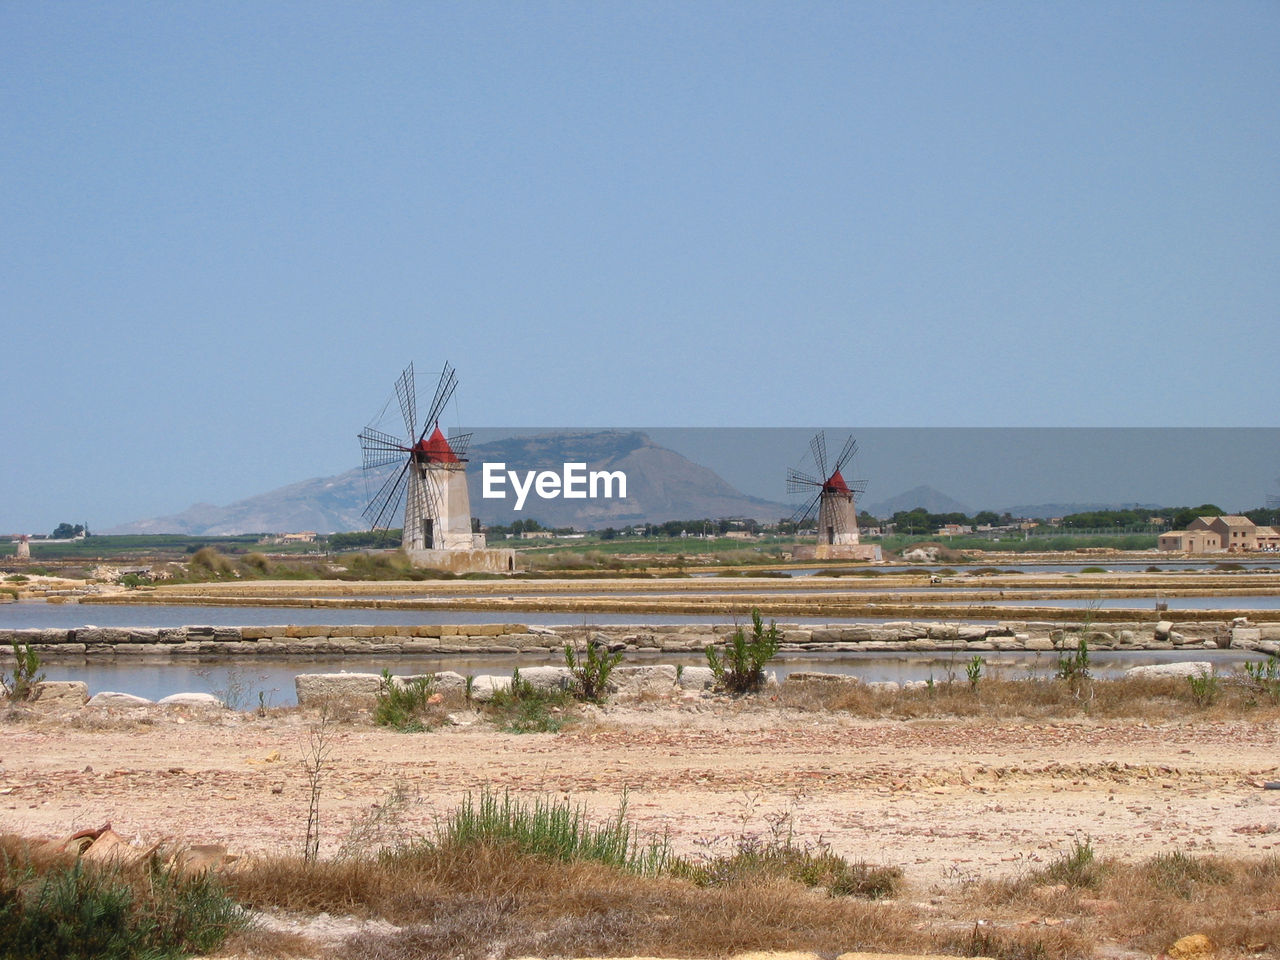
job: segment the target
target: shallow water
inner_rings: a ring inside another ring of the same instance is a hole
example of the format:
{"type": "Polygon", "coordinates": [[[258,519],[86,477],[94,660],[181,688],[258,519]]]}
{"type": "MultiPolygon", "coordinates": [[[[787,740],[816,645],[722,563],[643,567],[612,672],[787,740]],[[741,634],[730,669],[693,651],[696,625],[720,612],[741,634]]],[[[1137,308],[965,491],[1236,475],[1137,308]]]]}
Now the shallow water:
{"type": "MultiPolygon", "coordinates": [[[[1208,610],[1239,611],[1280,609],[1280,595],[1252,595],[1245,596],[1155,597],[1085,597],[1038,599],[1024,599],[1007,596],[998,601],[999,605],[1011,607],[1047,607],[1074,608],[1097,607],[1111,609],[1130,609],[1155,612],[1157,602],[1166,604],[1169,612],[1180,610],[1208,610]]],[[[991,603],[996,601],[979,601],[975,605],[991,603]]],[[[942,600],[939,605],[946,606],[950,601],[942,600]]]]}
{"type": "MultiPolygon", "coordinates": [[[[212,692],[238,709],[256,709],[261,691],[266,706],[296,705],[294,678],[299,673],[380,673],[384,668],[399,676],[451,670],[464,674],[510,676],[513,667],[563,664],[563,660],[554,656],[468,655],[361,657],[328,656],[320,657],[260,658],[198,662],[97,662],[80,664],[56,663],[44,668],[49,680],[82,680],[88,684],[90,695],[107,690],[128,693],[154,700],[179,692],[212,692]]],[[[769,666],[781,679],[793,672],[816,671],[855,675],[867,681],[945,680],[949,673],[964,684],[969,653],[960,652],[931,654],[851,652],[780,657],[769,666]]],[[[1259,658],[1241,651],[1201,650],[1092,652],[1089,665],[1098,677],[1115,676],[1131,666],[1191,660],[1212,661],[1219,673],[1238,669],[1245,660],[1259,658]]],[[[1053,675],[1054,653],[993,652],[982,652],[986,675],[1010,678],[1053,675]]],[[[624,663],[706,665],[703,656],[693,654],[629,654],[624,663]]]]}
{"type": "MultiPolygon", "coordinates": [[[[88,626],[109,627],[175,627],[189,625],[237,626],[312,625],[407,625],[517,623],[532,625],[666,625],[697,624],[716,625],[734,622],[727,614],[695,615],[596,612],[590,613],[523,611],[432,610],[413,610],[232,606],[185,606],[161,604],[49,604],[39,601],[0,604],[0,628],[45,628],[68,629],[88,626]]],[[[806,624],[887,622],[882,618],[786,617],[786,622],[806,624]]],[[[745,609],[741,620],[750,622],[745,609]]]]}

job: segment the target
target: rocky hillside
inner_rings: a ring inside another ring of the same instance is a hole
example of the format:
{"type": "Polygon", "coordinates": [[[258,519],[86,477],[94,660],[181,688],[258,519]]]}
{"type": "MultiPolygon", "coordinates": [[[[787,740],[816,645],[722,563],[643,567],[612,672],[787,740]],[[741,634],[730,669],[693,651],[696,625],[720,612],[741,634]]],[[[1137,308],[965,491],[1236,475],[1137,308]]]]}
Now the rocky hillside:
{"type": "MultiPolygon", "coordinates": [[[[472,513],[487,524],[532,518],[547,526],[572,526],[582,529],[701,517],[746,517],[772,521],[791,513],[787,505],[744,495],[712,471],[671,450],[653,443],[643,432],[593,431],[510,438],[476,445],[469,452],[468,475],[472,513]],[[586,462],[588,470],[625,471],[629,483],[625,499],[570,500],[529,498],[521,512],[515,512],[513,494],[502,500],[481,498],[481,465],[485,462],[505,462],[507,471],[552,470],[559,473],[564,462],[586,462]]],[[[367,500],[363,472],[357,469],[334,476],[310,479],[223,506],[199,503],[178,514],[133,522],[102,532],[109,533],[176,533],[210,535],[311,530],[323,533],[363,529],[368,526],[361,514],[367,500]]]]}

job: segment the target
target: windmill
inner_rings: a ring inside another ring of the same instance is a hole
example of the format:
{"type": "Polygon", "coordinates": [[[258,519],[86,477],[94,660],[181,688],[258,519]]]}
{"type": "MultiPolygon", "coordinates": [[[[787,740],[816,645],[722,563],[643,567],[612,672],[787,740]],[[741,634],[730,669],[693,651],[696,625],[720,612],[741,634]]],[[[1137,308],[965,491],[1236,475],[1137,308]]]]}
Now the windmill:
{"type": "Polygon", "coordinates": [[[15,554],[15,559],[21,560],[30,559],[30,536],[26,534],[19,534],[16,539],[17,544],[15,554]]]}
{"type": "Polygon", "coordinates": [[[406,437],[402,439],[368,425],[358,436],[362,447],[366,492],[376,489],[363,512],[372,529],[389,529],[404,504],[402,546],[408,552],[428,550],[471,550],[475,544],[472,531],[464,458],[471,434],[465,434],[446,439],[439,426],[439,418],[458,385],[456,371],[446,363],[438,380],[430,408],[419,429],[414,371],[412,362],[395,382],[395,392],[403,417],[406,437]]]}
{"type": "Polygon", "coordinates": [[[806,500],[790,518],[799,529],[817,509],[818,542],[820,546],[857,546],[860,542],[855,501],[866,489],[866,480],[847,481],[841,473],[858,449],[852,434],[847,438],[839,454],[828,470],[825,434],[819,431],[810,441],[810,448],[818,473],[816,477],[795,468],[787,470],[788,493],[806,495],[806,500]]]}

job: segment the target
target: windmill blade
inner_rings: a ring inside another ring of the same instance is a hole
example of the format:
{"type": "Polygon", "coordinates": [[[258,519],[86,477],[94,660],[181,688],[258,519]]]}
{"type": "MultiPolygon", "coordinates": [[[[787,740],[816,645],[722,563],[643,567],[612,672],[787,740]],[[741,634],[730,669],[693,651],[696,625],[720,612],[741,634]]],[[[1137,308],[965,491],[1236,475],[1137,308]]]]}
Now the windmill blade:
{"type": "Polygon", "coordinates": [[[867,480],[856,480],[851,482],[846,481],[846,484],[853,495],[855,499],[861,496],[866,491],[867,485],[867,480]]]}
{"type": "Polygon", "coordinates": [[[821,431],[811,438],[810,447],[820,474],[824,478],[829,476],[826,466],[826,456],[825,433],[821,431]]]}
{"type": "Polygon", "coordinates": [[[426,501],[423,515],[438,523],[443,512],[441,491],[435,476],[431,469],[423,472],[423,483],[418,486],[423,490],[426,501]]]}
{"type": "Polygon", "coordinates": [[[822,486],[822,481],[798,470],[789,469],[787,479],[787,492],[791,494],[803,494],[807,496],[811,492],[810,488],[822,486]]]}
{"type": "Polygon", "coordinates": [[[416,426],[416,390],[414,378],[414,369],[412,363],[404,370],[395,384],[395,390],[402,412],[406,428],[406,436],[412,438],[417,435],[416,426]]]}
{"type": "Polygon", "coordinates": [[[462,460],[466,458],[466,454],[473,436],[471,432],[448,437],[447,441],[455,456],[462,460]]]}
{"type": "Polygon", "coordinates": [[[849,460],[857,451],[857,444],[853,436],[849,434],[841,451],[834,464],[832,472],[840,471],[849,460]]]}
{"type": "Polygon", "coordinates": [[[370,520],[370,529],[388,529],[390,525],[388,521],[398,512],[399,503],[407,481],[409,469],[412,463],[412,459],[407,459],[401,469],[389,475],[377,494],[373,498],[361,514],[370,520]]]}
{"type": "Polygon", "coordinates": [[[804,524],[814,511],[821,498],[820,491],[805,504],[797,508],[790,518],[790,522],[794,523],[798,528],[804,524]]]}
{"type": "Polygon", "coordinates": [[[363,468],[367,471],[398,462],[404,457],[406,449],[399,439],[371,428],[367,428],[357,436],[361,443],[363,458],[363,468]]]}
{"type": "Polygon", "coordinates": [[[418,438],[420,443],[438,420],[440,414],[449,401],[457,385],[457,378],[456,371],[446,362],[440,377],[429,413],[423,423],[422,431],[418,438]]]}
{"type": "Polygon", "coordinates": [[[366,472],[375,471],[379,469],[401,461],[404,457],[404,452],[387,450],[379,451],[367,448],[363,452],[363,462],[362,467],[366,472]]]}

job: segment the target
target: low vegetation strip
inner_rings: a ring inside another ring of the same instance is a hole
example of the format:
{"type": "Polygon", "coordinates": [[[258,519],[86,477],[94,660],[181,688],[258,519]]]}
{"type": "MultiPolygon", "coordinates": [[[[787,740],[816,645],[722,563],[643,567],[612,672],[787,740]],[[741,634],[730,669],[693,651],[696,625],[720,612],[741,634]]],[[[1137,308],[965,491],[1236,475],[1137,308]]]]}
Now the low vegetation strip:
{"type": "Polygon", "coordinates": [[[12,835],[0,837],[0,957],[4,960],[164,960],[187,957],[219,949],[229,937],[248,926],[249,915],[228,896],[220,880],[210,874],[186,875],[155,857],[130,866],[120,862],[90,863],[66,853],[34,848],[12,835]]]}
{"type": "Polygon", "coordinates": [[[762,836],[738,829],[728,854],[673,858],[662,839],[638,842],[621,805],[616,818],[594,825],[567,799],[518,800],[507,794],[481,793],[443,819],[431,838],[367,848],[343,859],[312,861],[283,856],[256,858],[218,878],[207,874],[182,878],[149,864],[132,873],[118,866],[99,866],[8,836],[0,838],[0,957],[132,960],[187,957],[219,949],[223,955],[388,960],[434,957],[497,960],[519,957],[728,957],[750,951],[784,951],[832,958],[860,952],[1031,960],[1088,960],[1103,956],[1152,956],[1189,943],[1220,958],[1268,955],[1280,938],[1280,856],[1239,859],[1175,850],[1134,862],[1099,854],[1088,838],[1078,839],[1056,857],[998,878],[958,870],[924,902],[893,865],[852,864],[824,849],[795,845],[784,820],[774,821],[762,836]],[[251,919],[255,912],[286,912],[304,932],[308,916],[351,917],[356,932],[327,942],[272,936],[251,919]],[[661,850],[661,860],[635,855],[637,850],[661,850]]]}

